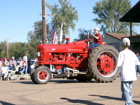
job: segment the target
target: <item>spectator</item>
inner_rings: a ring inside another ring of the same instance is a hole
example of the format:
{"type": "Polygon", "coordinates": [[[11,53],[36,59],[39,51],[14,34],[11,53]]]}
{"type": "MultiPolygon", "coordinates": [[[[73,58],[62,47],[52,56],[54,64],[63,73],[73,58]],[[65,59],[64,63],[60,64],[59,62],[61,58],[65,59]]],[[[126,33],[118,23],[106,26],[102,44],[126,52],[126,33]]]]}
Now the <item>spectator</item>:
{"type": "Polygon", "coordinates": [[[9,69],[9,62],[6,57],[5,59],[4,57],[4,62],[7,68],[8,67],[9,69]]]}
{"type": "Polygon", "coordinates": [[[129,51],[130,44],[130,40],[128,38],[124,38],[121,40],[121,44],[124,50],[119,53],[118,58],[117,66],[120,67],[121,67],[120,77],[121,79],[121,87],[122,95],[122,99],[125,103],[125,105],[134,105],[133,101],[132,100],[132,96],[131,92],[133,81],[136,81],[137,80],[135,67],[136,65],[140,65],[140,64],[137,57],[136,57],[135,53],[130,50],[129,51]]]}
{"type": "Polygon", "coordinates": [[[28,74],[30,74],[31,70],[31,61],[29,57],[28,59],[28,74]]]}
{"type": "Polygon", "coordinates": [[[2,79],[2,71],[0,67],[0,82],[2,79]]]}
{"type": "Polygon", "coordinates": [[[2,61],[0,61],[0,68],[2,65],[2,61]]]}
{"type": "MultiPolygon", "coordinates": [[[[136,68],[137,76],[140,77],[140,65],[136,65],[136,68]]],[[[139,60],[140,63],[140,57],[139,52],[136,52],[136,55],[139,60]]]]}
{"type": "Polygon", "coordinates": [[[20,73],[21,73],[21,72],[23,68],[23,61],[21,57],[19,57],[19,60],[17,62],[17,72],[20,73]]]}
{"type": "Polygon", "coordinates": [[[95,35],[91,34],[94,38],[94,42],[93,40],[94,43],[91,45],[92,49],[93,49],[98,46],[102,44],[102,37],[100,33],[99,34],[99,30],[100,29],[96,28],[94,29],[93,29],[95,33],[95,35]]]}
{"type": "Polygon", "coordinates": [[[140,57],[139,52],[136,52],[136,56],[137,56],[139,61],[140,61],[140,57]]]}
{"type": "Polygon", "coordinates": [[[27,74],[26,71],[26,63],[27,62],[23,61],[21,66],[19,70],[21,74],[27,74]]]}
{"type": "Polygon", "coordinates": [[[16,62],[15,57],[12,57],[12,60],[10,60],[9,67],[10,70],[16,70],[16,62]]]}
{"type": "Polygon", "coordinates": [[[3,61],[2,66],[0,70],[1,74],[1,75],[0,79],[2,76],[2,80],[5,80],[6,76],[7,78],[8,73],[8,69],[3,61]]]}
{"type": "Polygon", "coordinates": [[[1,68],[2,66],[2,61],[0,61],[0,82],[2,77],[2,72],[1,68]]]}
{"type": "Polygon", "coordinates": [[[28,54],[29,53],[25,52],[23,57],[23,61],[25,66],[25,74],[28,74],[28,56],[27,58],[28,54]]]}

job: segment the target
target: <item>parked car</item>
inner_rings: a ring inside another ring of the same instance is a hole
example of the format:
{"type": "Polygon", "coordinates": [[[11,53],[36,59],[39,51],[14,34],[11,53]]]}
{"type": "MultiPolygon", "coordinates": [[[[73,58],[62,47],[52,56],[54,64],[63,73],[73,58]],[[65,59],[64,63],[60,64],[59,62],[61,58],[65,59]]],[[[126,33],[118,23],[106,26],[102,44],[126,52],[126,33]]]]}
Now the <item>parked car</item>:
{"type": "Polygon", "coordinates": [[[31,68],[31,69],[35,67],[37,64],[37,60],[30,60],[31,68]]]}

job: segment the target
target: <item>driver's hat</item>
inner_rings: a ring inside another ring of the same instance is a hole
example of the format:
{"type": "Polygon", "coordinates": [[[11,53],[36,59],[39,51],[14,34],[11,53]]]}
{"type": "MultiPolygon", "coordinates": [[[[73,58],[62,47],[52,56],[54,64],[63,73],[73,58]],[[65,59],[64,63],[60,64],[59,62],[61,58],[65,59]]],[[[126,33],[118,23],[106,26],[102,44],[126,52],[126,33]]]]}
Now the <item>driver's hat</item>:
{"type": "Polygon", "coordinates": [[[95,31],[99,31],[99,28],[94,28],[96,29],[92,29],[95,31]]]}

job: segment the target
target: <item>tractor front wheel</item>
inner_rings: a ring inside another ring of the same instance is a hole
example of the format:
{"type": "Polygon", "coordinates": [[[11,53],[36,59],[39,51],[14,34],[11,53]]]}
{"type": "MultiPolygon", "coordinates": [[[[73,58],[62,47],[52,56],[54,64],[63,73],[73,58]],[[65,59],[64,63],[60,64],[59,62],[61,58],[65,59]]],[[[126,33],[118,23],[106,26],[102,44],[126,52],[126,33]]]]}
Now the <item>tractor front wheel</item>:
{"type": "Polygon", "coordinates": [[[45,84],[49,82],[51,78],[51,73],[48,67],[44,66],[39,66],[41,67],[37,67],[35,71],[33,72],[31,77],[33,78],[31,78],[34,83],[37,84],[45,84]]]}

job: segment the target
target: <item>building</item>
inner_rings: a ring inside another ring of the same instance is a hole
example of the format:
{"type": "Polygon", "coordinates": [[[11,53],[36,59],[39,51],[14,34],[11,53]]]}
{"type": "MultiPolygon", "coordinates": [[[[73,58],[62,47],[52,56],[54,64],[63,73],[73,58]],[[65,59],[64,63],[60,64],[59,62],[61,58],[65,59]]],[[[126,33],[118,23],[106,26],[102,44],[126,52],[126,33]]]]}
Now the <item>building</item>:
{"type": "Polygon", "coordinates": [[[130,24],[130,36],[128,38],[130,39],[131,43],[131,48],[134,52],[138,52],[136,51],[140,52],[140,35],[134,36],[132,36],[132,22],[135,23],[140,23],[140,1],[138,1],[138,3],[131,8],[122,18],[120,18],[121,23],[122,22],[129,22],[130,24]]]}
{"type": "MultiPolygon", "coordinates": [[[[119,51],[123,50],[122,49],[122,46],[120,44],[121,39],[125,37],[130,37],[130,35],[125,34],[111,33],[105,33],[104,38],[103,36],[103,41],[107,43],[109,45],[113,46],[114,47],[119,51]]],[[[132,36],[136,36],[138,35],[134,35],[132,36]]]]}
{"type": "Polygon", "coordinates": [[[123,50],[122,49],[121,45],[120,44],[121,38],[126,37],[128,37],[129,38],[131,42],[131,46],[130,49],[135,52],[140,52],[140,36],[139,34],[135,35],[132,35],[132,22],[136,23],[140,23],[140,1],[138,1],[138,3],[133,7],[121,18],[120,19],[121,22],[129,22],[130,24],[130,35],[121,34],[113,33],[105,33],[104,38],[103,36],[103,41],[107,43],[108,45],[112,45],[113,46],[119,51],[123,50]]]}

